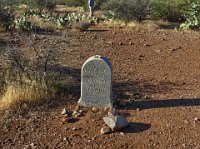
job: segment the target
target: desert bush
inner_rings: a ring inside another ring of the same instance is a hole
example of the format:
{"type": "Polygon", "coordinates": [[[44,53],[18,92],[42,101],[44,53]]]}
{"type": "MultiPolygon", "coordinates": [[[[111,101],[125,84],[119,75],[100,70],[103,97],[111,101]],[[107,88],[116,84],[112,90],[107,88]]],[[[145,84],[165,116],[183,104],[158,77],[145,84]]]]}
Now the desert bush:
{"type": "Polygon", "coordinates": [[[107,0],[95,0],[95,8],[97,9],[101,9],[103,5],[106,1],[107,0]]]}
{"type": "Polygon", "coordinates": [[[96,23],[100,20],[98,18],[94,17],[89,17],[88,15],[77,13],[67,13],[63,16],[61,16],[57,18],[57,24],[60,26],[67,26],[65,25],[69,24],[67,25],[80,22],[84,21],[92,23],[96,23]]]}
{"type": "Polygon", "coordinates": [[[24,4],[30,6],[31,8],[46,9],[50,10],[50,11],[56,6],[54,5],[65,4],[64,0],[21,0],[21,4],[24,4]]]}
{"type": "Polygon", "coordinates": [[[13,13],[12,9],[8,8],[0,7],[0,21],[3,28],[7,30],[10,30],[15,28],[15,21],[14,23],[15,17],[13,13]]]}
{"type": "Polygon", "coordinates": [[[17,34],[13,35],[16,41],[23,41],[23,43],[27,45],[30,49],[28,51],[32,54],[28,54],[19,48],[16,44],[11,41],[7,41],[7,43],[3,53],[1,53],[4,59],[3,60],[4,64],[0,68],[0,109],[3,109],[13,107],[21,106],[21,104],[26,103],[35,104],[43,102],[48,103],[48,101],[54,98],[58,94],[56,94],[59,88],[54,88],[52,84],[55,84],[54,79],[56,72],[53,71],[52,68],[56,63],[60,54],[59,49],[59,45],[64,42],[62,38],[56,37],[44,40],[44,39],[40,37],[43,37],[36,34],[26,34],[22,32],[21,34],[17,34]]]}
{"type": "Polygon", "coordinates": [[[151,4],[152,14],[152,18],[155,19],[160,19],[169,21],[173,22],[184,21],[184,16],[182,12],[182,9],[186,3],[186,1],[180,0],[167,0],[169,1],[163,0],[154,0],[154,2],[153,0],[151,4]]]}
{"type": "Polygon", "coordinates": [[[200,3],[194,2],[192,3],[191,4],[186,6],[183,11],[184,15],[186,19],[186,21],[180,25],[180,29],[182,30],[186,30],[192,28],[196,28],[200,26],[200,3]]]}
{"type": "Polygon", "coordinates": [[[41,23],[39,22],[44,21],[53,21],[54,23],[55,19],[56,18],[54,18],[44,11],[38,9],[34,10],[33,9],[29,9],[27,10],[21,15],[15,19],[16,26],[18,26],[21,30],[26,31],[31,31],[38,30],[42,27],[40,25],[41,23]],[[38,20],[34,22],[34,18],[35,18],[35,20],[38,20]],[[38,22],[40,23],[35,23],[38,22]]]}
{"type": "Polygon", "coordinates": [[[78,7],[76,6],[81,6],[85,8],[87,7],[87,0],[65,0],[65,4],[69,6],[73,6],[78,7]]]}
{"type": "Polygon", "coordinates": [[[107,15],[112,17],[115,18],[121,19],[127,22],[133,20],[140,22],[147,18],[149,5],[149,0],[110,0],[106,2],[102,8],[107,12],[107,15]]]}

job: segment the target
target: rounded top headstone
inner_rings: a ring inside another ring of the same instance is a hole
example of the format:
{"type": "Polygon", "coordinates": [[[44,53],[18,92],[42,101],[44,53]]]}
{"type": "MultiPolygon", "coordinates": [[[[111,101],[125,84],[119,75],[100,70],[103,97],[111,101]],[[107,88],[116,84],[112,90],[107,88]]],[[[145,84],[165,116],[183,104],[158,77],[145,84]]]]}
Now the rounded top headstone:
{"type": "Polygon", "coordinates": [[[89,107],[108,107],[112,106],[113,101],[112,100],[112,65],[108,59],[99,55],[95,55],[87,59],[84,64],[82,68],[81,77],[81,97],[79,100],[79,105],[89,107]]]}
{"type": "Polygon", "coordinates": [[[109,67],[112,72],[112,65],[109,60],[105,57],[103,57],[99,55],[94,55],[96,56],[93,56],[87,59],[83,65],[82,70],[84,67],[84,66],[90,62],[99,60],[100,61],[101,61],[109,66],[109,67]]]}

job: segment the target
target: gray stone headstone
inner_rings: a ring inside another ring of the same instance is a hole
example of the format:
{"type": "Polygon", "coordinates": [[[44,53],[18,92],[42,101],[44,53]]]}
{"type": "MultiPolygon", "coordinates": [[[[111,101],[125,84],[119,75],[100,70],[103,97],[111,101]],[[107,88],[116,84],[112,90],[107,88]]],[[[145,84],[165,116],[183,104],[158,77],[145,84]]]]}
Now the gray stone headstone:
{"type": "Polygon", "coordinates": [[[81,78],[81,97],[78,102],[80,106],[91,107],[108,107],[112,106],[113,101],[112,100],[112,65],[107,58],[105,58],[97,55],[92,57],[91,57],[86,61],[82,67],[81,78]]]}

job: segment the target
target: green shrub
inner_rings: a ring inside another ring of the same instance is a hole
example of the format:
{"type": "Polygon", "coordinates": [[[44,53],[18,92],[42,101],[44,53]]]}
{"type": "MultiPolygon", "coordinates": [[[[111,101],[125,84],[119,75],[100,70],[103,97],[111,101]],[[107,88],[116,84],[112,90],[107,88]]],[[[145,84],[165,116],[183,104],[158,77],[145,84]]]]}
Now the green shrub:
{"type": "Polygon", "coordinates": [[[95,9],[101,9],[103,5],[107,0],[95,0],[95,9]]]}
{"type": "Polygon", "coordinates": [[[14,22],[15,18],[13,13],[11,9],[7,8],[0,8],[0,21],[2,25],[3,28],[7,30],[10,30],[15,28],[15,23],[14,22]]]}
{"type": "Polygon", "coordinates": [[[86,7],[87,6],[87,2],[89,1],[86,0],[65,0],[65,4],[69,6],[75,6],[75,7],[79,6],[86,7]]]}
{"type": "Polygon", "coordinates": [[[107,14],[115,18],[121,19],[127,22],[133,20],[135,20],[139,22],[143,21],[147,16],[148,14],[149,0],[109,0],[104,4],[103,9],[106,10],[107,14]]]}
{"type": "Polygon", "coordinates": [[[180,29],[182,30],[186,30],[192,28],[196,28],[200,26],[200,3],[194,2],[190,4],[191,5],[186,6],[183,12],[186,19],[186,21],[180,25],[180,29]]]}
{"type": "Polygon", "coordinates": [[[154,0],[154,2],[153,0],[151,4],[152,12],[152,18],[155,19],[160,19],[169,21],[173,22],[177,22],[182,21],[184,20],[184,16],[182,12],[182,10],[184,6],[185,4],[186,6],[186,1],[180,0],[154,0]]]}
{"type": "Polygon", "coordinates": [[[52,10],[56,4],[62,4],[63,2],[63,0],[22,0],[21,3],[24,4],[25,4],[33,8],[34,8],[45,9],[43,8],[50,10],[52,10]]]}

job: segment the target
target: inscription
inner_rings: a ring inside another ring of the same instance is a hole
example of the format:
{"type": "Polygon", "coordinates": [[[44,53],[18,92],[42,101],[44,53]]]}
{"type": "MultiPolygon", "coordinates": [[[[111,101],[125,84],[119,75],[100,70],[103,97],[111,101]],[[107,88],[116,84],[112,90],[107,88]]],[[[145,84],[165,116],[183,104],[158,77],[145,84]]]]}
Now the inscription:
{"type": "Polygon", "coordinates": [[[86,106],[107,107],[111,105],[112,103],[112,70],[110,62],[105,58],[99,57],[91,57],[93,58],[89,58],[85,63],[82,68],[81,83],[81,97],[78,104],[86,106]]]}

